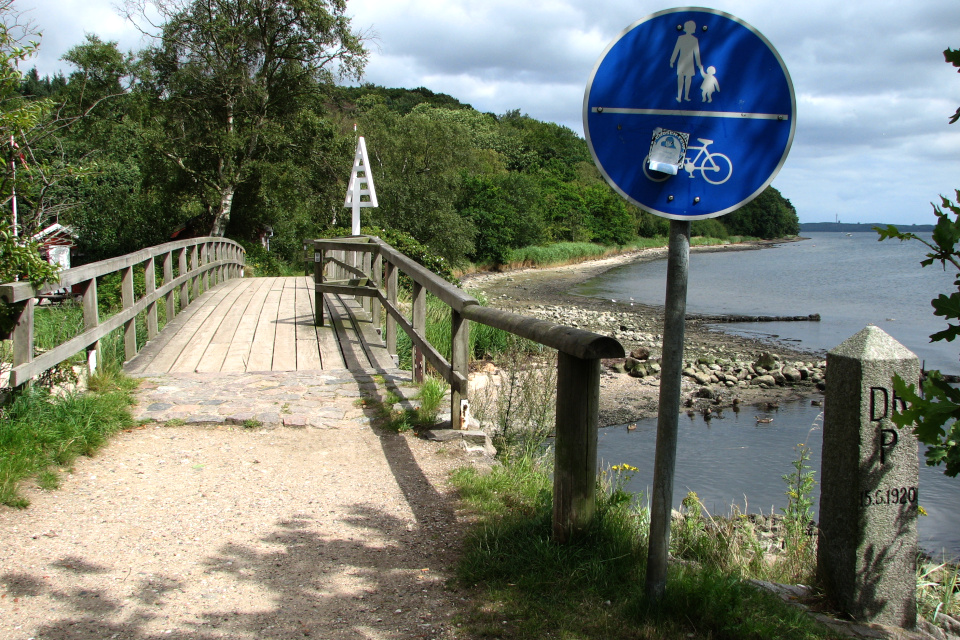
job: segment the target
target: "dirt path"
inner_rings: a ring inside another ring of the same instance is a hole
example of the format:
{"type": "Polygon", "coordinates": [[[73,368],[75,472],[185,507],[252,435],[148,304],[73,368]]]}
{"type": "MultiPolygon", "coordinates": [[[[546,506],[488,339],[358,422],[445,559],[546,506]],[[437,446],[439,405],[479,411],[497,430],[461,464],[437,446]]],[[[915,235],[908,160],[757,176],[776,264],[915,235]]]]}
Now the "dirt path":
{"type": "Polygon", "coordinates": [[[80,459],[57,491],[28,490],[29,509],[0,508],[0,636],[6,640],[73,639],[341,638],[346,639],[453,638],[457,594],[446,587],[460,537],[452,495],[445,481],[450,469],[469,462],[455,445],[436,445],[410,436],[377,432],[357,405],[361,384],[353,383],[358,391],[324,399],[325,406],[338,416],[318,425],[251,429],[223,424],[171,426],[152,424],[121,434],[93,459],[80,459]]]}

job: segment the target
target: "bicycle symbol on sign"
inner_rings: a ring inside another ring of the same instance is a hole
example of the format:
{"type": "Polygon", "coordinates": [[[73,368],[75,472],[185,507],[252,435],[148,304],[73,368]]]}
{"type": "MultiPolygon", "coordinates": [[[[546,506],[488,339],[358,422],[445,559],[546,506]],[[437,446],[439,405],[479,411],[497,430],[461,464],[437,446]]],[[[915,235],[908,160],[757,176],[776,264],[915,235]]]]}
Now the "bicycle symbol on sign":
{"type": "MultiPolygon", "coordinates": [[[[723,184],[732,176],[733,166],[729,158],[724,154],[717,152],[710,152],[707,147],[715,141],[702,138],[697,138],[702,146],[688,146],[686,155],[683,161],[683,168],[688,174],[690,178],[694,178],[695,172],[699,171],[704,179],[708,182],[715,185],[723,184]],[[697,152],[692,161],[689,156],[692,150],[697,152]]],[[[669,178],[671,174],[648,170],[649,155],[644,160],[642,165],[645,176],[650,180],[656,182],[661,182],[669,178]]]]}

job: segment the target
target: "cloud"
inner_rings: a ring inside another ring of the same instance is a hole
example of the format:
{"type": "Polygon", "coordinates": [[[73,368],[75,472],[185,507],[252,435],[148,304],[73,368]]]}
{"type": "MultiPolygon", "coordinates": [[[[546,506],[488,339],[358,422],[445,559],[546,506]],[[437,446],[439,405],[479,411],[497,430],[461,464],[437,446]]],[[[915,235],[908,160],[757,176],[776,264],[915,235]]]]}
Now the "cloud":
{"type": "MultiPolygon", "coordinates": [[[[703,0],[700,4],[735,15],[758,29],[775,45],[791,74],[797,94],[797,132],[792,152],[775,183],[797,206],[803,220],[832,219],[837,209],[846,220],[875,216],[913,216],[916,222],[930,219],[928,202],[960,185],[957,152],[960,147],[960,124],[950,127],[946,120],[960,105],[960,77],[943,60],[942,49],[959,46],[956,0],[869,0],[784,2],[780,0],[703,0]]],[[[364,81],[390,87],[424,87],[456,97],[482,111],[501,114],[514,108],[542,120],[558,122],[582,134],[582,102],[586,82],[599,55],[625,28],[663,6],[650,0],[589,0],[377,0],[350,0],[347,6],[355,27],[376,33],[364,81]]],[[[33,17],[45,34],[37,69],[46,74],[64,66],[55,60],[90,32],[120,43],[122,49],[139,48],[141,35],[119,17],[110,0],[18,0],[18,7],[34,7],[33,17]]]]}

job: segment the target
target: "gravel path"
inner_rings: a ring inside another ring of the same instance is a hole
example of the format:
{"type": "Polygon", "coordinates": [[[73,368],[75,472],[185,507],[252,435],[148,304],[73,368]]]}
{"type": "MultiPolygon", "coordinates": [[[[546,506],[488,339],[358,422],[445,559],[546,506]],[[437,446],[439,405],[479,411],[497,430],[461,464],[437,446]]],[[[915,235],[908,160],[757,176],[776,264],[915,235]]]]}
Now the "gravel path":
{"type": "MultiPolygon", "coordinates": [[[[483,461],[465,457],[457,445],[429,443],[408,435],[381,432],[370,426],[370,410],[360,407],[360,395],[384,394],[384,378],[353,379],[346,371],[343,378],[315,381],[306,401],[323,402],[328,418],[291,427],[279,421],[252,430],[223,421],[205,424],[151,423],[119,435],[93,459],[80,459],[57,491],[26,490],[31,505],[26,511],[0,507],[0,637],[7,639],[307,638],[456,638],[453,619],[460,596],[447,586],[460,532],[446,478],[452,467],[483,461]]],[[[140,392],[139,414],[143,417],[164,404],[191,406],[206,396],[205,415],[212,408],[229,415],[231,401],[239,413],[305,415],[294,396],[306,380],[302,373],[252,376],[259,387],[242,399],[225,400],[241,382],[216,376],[148,379],[140,392]]],[[[385,380],[402,395],[413,389],[399,377],[385,380]]]]}

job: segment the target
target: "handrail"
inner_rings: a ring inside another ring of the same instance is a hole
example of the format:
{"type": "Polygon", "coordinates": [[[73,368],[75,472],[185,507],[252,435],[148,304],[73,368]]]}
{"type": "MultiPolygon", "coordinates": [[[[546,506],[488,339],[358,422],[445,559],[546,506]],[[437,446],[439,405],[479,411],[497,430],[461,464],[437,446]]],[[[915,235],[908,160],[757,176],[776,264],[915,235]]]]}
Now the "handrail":
{"type": "Polygon", "coordinates": [[[202,237],[162,244],[125,255],[61,271],[56,281],[36,287],[29,282],[0,283],[0,300],[15,307],[16,323],[11,333],[13,344],[13,366],[10,373],[10,386],[18,387],[86,349],[88,371],[93,372],[98,365],[100,340],[116,328],[124,327],[125,359],[130,360],[137,354],[136,317],[146,311],[148,340],[159,334],[157,304],[163,297],[168,323],[177,313],[175,292],[179,290],[180,312],[189,305],[191,297],[195,298],[220,282],[243,275],[245,250],[234,241],[218,237],[202,237]],[[69,287],[81,295],[84,319],[84,332],[39,356],[34,357],[34,310],[36,297],[69,287]],[[97,278],[117,272],[121,273],[121,311],[101,323],[97,301],[97,278]],[[146,295],[134,301],[134,268],[142,264],[146,295]],[[163,285],[156,287],[156,260],[162,256],[163,285]],[[177,276],[174,278],[174,253],[177,261],[177,276]]]}
{"type": "Polygon", "coordinates": [[[601,358],[621,358],[626,354],[622,345],[614,338],[481,305],[478,300],[436,275],[375,236],[353,236],[348,238],[312,240],[304,243],[306,271],[315,278],[316,324],[324,325],[323,294],[349,294],[380,302],[370,309],[375,324],[379,325],[381,306],[387,313],[385,330],[387,351],[396,355],[396,325],[409,336],[413,345],[413,377],[416,382],[422,382],[424,358],[451,386],[451,422],[454,427],[464,428],[469,352],[469,322],[473,321],[506,331],[558,350],[557,410],[555,432],[555,448],[553,532],[556,539],[562,542],[586,529],[594,515],[595,483],[597,468],[597,431],[599,420],[599,391],[601,358]],[[427,290],[451,309],[451,361],[447,361],[425,337],[425,295],[427,290]],[[407,319],[397,303],[397,270],[406,274],[413,282],[411,319],[407,319]],[[324,278],[329,268],[332,280],[324,278]],[[386,292],[380,288],[385,281],[386,292]]]}

